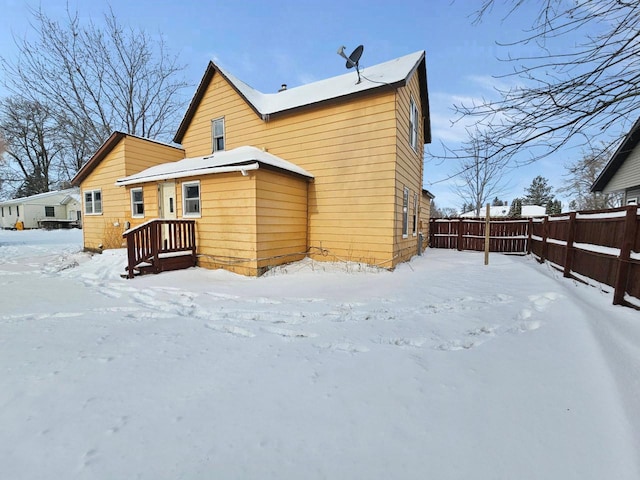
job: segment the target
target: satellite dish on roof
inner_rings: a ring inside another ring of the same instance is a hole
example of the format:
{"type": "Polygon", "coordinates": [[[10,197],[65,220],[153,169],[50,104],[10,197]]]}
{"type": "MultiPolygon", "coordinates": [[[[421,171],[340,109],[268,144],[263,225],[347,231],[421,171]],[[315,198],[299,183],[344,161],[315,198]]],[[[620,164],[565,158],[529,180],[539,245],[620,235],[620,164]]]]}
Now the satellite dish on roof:
{"type": "Polygon", "coordinates": [[[360,83],[361,79],[360,80],[359,65],[359,61],[362,55],[364,49],[363,45],[358,45],[348,57],[344,53],[344,46],[341,46],[336,53],[346,60],[346,68],[349,69],[355,67],[358,75],[358,79],[357,83],[360,83]]]}

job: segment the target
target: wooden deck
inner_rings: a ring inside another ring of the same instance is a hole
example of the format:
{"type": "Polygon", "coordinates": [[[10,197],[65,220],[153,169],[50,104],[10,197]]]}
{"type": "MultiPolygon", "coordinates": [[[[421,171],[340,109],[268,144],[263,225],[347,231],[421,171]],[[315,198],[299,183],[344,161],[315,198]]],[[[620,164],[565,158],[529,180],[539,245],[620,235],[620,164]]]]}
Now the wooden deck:
{"type": "Polygon", "coordinates": [[[195,220],[169,220],[155,219],[124,232],[123,236],[126,240],[128,261],[125,277],[132,278],[137,275],[152,273],[156,274],[165,271],[182,269],[196,266],[195,220]]]}

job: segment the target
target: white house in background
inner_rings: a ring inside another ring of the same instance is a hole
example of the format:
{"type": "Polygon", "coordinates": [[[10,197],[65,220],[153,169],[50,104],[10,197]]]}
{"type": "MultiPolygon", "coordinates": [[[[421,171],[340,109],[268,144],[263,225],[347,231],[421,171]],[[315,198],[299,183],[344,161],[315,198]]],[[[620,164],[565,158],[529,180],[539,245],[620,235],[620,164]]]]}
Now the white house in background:
{"type": "Polygon", "coordinates": [[[623,205],[640,205],[640,117],[635,123],[594,183],[591,188],[591,192],[598,192],[609,193],[620,192],[624,193],[623,205]]]}
{"type": "Polygon", "coordinates": [[[40,228],[81,227],[81,198],[79,188],[70,189],[48,192],[31,196],[4,201],[0,201],[0,229],[11,229],[16,228],[18,223],[22,222],[23,228],[28,229],[40,228]]]}
{"type": "MultiPolygon", "coordinates": [[[[542,217],[546,215],[546,211],[545,207],[536,205],[522,205],[521,218],[542,217]]],[[[505,218],[509,216],[510,207],[506,205],[504,206],[490,206],[490,218],[505,218]]],[[[475,210],[460,214],[460,218],[485,218],[486,207],[480,208],[480,216],[478,217],[475,210]]]]}

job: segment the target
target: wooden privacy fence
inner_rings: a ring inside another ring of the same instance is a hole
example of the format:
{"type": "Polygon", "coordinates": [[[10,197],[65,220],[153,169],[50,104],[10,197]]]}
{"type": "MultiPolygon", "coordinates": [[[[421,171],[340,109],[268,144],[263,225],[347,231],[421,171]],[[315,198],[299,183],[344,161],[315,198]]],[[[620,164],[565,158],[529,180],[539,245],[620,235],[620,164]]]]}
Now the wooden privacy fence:
{"type": "MultiPolygon", "coordinates": [[[[454,218],[452,219],[431,219],[429,228],[430,244],[431,248],[446,248],[450,249],[484,251],[485,232],[485,219],[474,219],[454,218]]],[[[490,237],[489,250],[493,252],[510,253],[529,253],[531,227],[532,219],[490,219],[490,237]]]]}
{"type": "MultiPolygon", "coordinates": [[[[614,288],[613,303],[637,307],[628,297],[640,298],[640,210],[636,205],[612,209],[575,212],[549,216],[537,219],[507,220],[491,219],[490,224],[490,251],[506,253],[533,253],[541,262],[548,261],[563,271],[564,276],[582,280],[586,277],[614,288]]],[[[431,219],[430,224],[430,247],[435,248],[454,248],[460,250],[484,250],[485,221],[476,219],[431,219]]]]}

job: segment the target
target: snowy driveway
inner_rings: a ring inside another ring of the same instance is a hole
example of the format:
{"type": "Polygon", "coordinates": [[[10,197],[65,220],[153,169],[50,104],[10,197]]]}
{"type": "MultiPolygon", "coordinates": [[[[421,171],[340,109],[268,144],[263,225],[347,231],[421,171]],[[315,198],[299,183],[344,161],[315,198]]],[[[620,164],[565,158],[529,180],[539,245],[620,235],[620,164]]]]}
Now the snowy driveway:
{"type": "Polygon", "coordinates": [[[482,254],[434,250],[391,272],[366,271],[356,265],[296,264],[260,279],[240,277],[226,272],[195,269],[124,280],[124,251],[109,251],[93,257],[80,253],[81,231],[0,233],[0,479],[159,479],[264,478],[283,479],[639,479],[640,313],[611,305],[610,295],[568,280],[530,258],[493,255],[489,267],[482,266],[482,254]]]}

